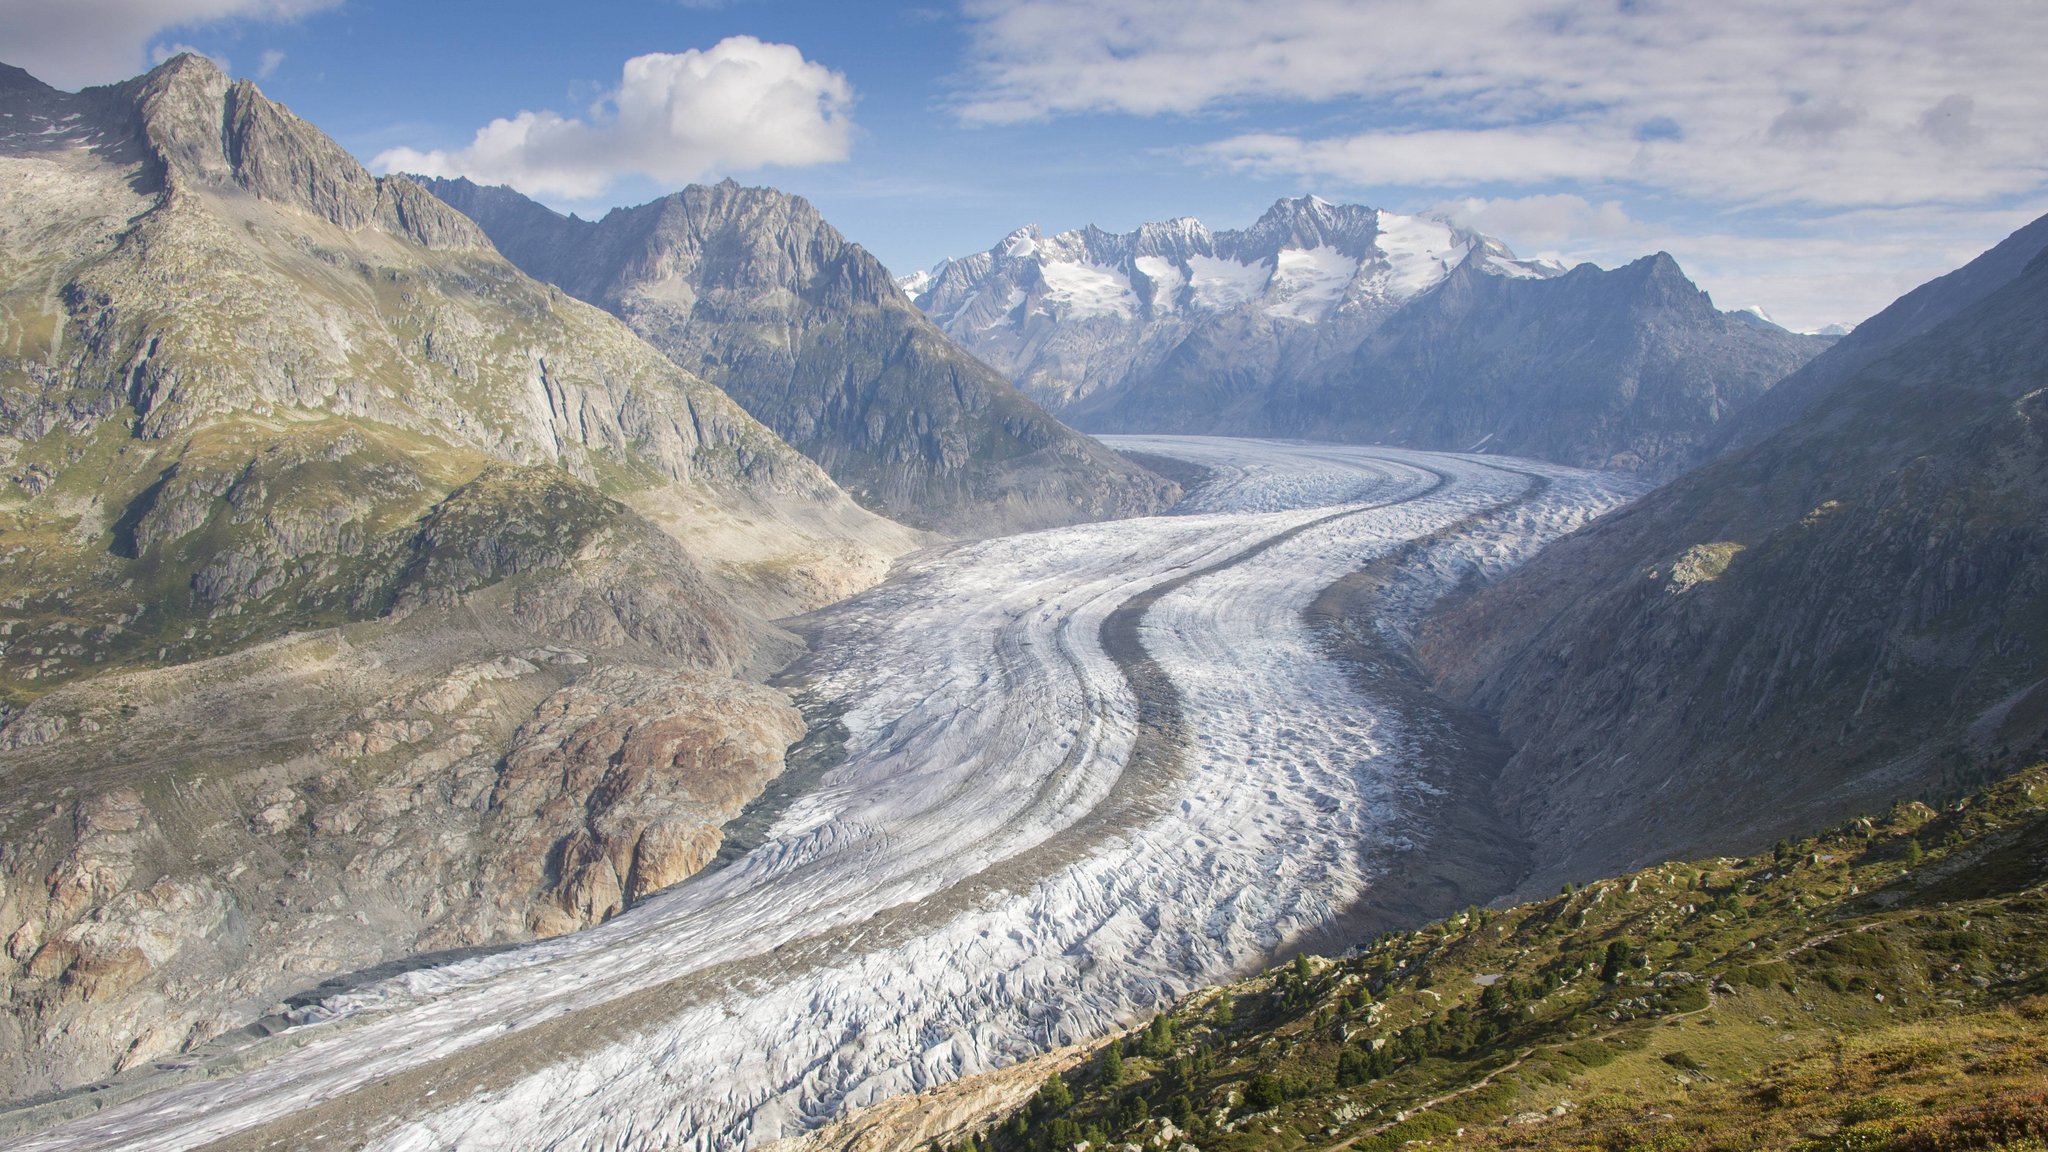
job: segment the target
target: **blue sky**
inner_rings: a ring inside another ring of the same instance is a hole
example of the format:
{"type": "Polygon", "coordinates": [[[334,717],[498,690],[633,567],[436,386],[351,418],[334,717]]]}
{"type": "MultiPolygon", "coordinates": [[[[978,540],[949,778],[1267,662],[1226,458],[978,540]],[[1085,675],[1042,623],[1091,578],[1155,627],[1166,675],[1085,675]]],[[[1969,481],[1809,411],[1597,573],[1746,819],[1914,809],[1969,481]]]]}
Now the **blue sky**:
{"type": "Polygon", "coordinates": [[[932,0],[923,3],[715,0],[584,3],[352,0],[0,0],[0,56],[67,88],[120,78],[181,47],[220,58],[377,167],[425,168],[509,183],[585,216],[724,174],[801,193],[899,273],[990,246],[1014,226],[1130,228],[1145,220],[1195,214],[1214,227],[1244,226],[1277,197],[1308,192],[1400,210],[1446,212],[1533,254],[1612,265],[1664,248],[1726,307],[1760,305],[1794,328],[1857,320],[2048,209],[2048,87],[2036,73],[2048,36],[2048,6],[1993,0],[1816,0],[1800,5],[1734,0],[1708,5],[1650,0],[932,0]]]}

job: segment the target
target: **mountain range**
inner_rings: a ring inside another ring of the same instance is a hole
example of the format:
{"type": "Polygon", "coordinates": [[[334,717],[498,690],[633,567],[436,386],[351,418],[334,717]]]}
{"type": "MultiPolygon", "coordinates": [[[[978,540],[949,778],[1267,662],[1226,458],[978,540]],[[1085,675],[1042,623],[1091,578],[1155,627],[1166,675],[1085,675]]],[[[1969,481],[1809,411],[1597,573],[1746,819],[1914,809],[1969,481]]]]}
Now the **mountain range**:
{"type": "Polygon", "coordinates": [[[904,299],[876,258],[832,229],[806,200],[768,188],[692,186],[648,204],[615,210],[597,222],[559,215],[511,189],[429,178],[422,185],[475,220],[500,251],[527,273],[616,315],[687,370],[715,384],[821,466],[866,505],[898,520],[955,534],[983,535],[1162,510],[1179,494],[1176,486],[1069,429],[951,341],[904,299]]]}
{"type": "MultiPolygon", "coordinates": [[[[194,1049],[340,973],[376,973],[592,926],[711,865],[728,826],[830,723],[767,682],[805,648],[792,620],[882,581],[898,558],[936,543],[1166,510],[1180,484],[1072,429],[1282,436],[1529,456],[1669,481],[1493,581],[1475,576],[1384,652],[1502,753],[1480,825],[1518,837],[1532,866],[1503,901],[1684,855],[1751,851],[1908,797],[1948,802],[2048,753],[2048,217],[1844,334],[1796,335],[1753,310],[1723,312],[1662,252],[1611,270],[1533,261],[1452,222],[1306,198],[1282,200],[1249,229],[1214,232],[1185,217],[1120,234],[1019,229],[989,250],[898,281],[799,196],[724,181],[583,221],[504,188],[370,173],[316,127],[189,53],[130,81],[70,94],[0,65],[0,993],[0,1095],[15,1103],[194,1049]]],[[[1723,862],[1601,885],[1603,899],[1516,909],[1514,946],[1581,980],[1594,936],[1548,933],[1561,914],[1598,932],[1643,882],[1645,916],[1699,927],[1684,946],[1737,945],[1701,922],[1773,885],[1847,904],[1892,857],[1819,858],[1786,881],[1788,858],[1743,861],[1738,885],[1694,900],[1723,862]]],[[[1270,1024],[1313,1049],[1366,984],[1429,1028],[1429,969],[1451,927],[1371,949],[1336,981],[1260,976],[1270,1024]]],[[[1032,1109],[1006,1148],[1050,1146],[1032,1122],[1160,1133],[1111,1077],[1091,1100],[1032,1109]]],[[[1606,978],[1578,986],[1558,1029],[1692,998],[1606,978]]],[[[1998,827],[1895,807],[1885,853],[1929,826],[1954,830],[1955,860],[2004,858],[1998,827]]],[[[1131,1045],[1149,1074],[1200,1085],[1231,1122],[1249,1087],[1182,1060],[1169,1040],[1131,1045]]],[[[1243,1063],[1270,1046],[1203,1000],[1204,1026],[1243,1063]]],[[[1478,1012],[1499,939],[1451,970],[1478,1012]]],[[[1990,796],[2015,819],[2040,824],[2033,784],[1990,796]]],[[[1442,1022],[1413,1043],[1411,1073],[1439,1055],[1442,1022]]],[[[2000,887],[1997,906],[2031,916],[2039,901],[2000,887]]],[[[1496,996],[1497,1040],[1518,1027],[1496,996]]]]}
{"type": "Polygon", "coordinates": [[[1705,452],[1716,426],[1831,342],[1790,333],[1748,312],[1720,313],[1664,253],[1613,271],[1518,259],[1503,243],[1443,220],[1305,198],[1280,200],[1249,229],[1213,232],[1188,217],[1118,235],[1091,228],[1053,235],[1022,228],[986,252],[941,264],[902,283],[961,346],[999,368],[1062,418],[1091,431],[1254,434],[1532,455],[1569,464],[1674,474],[1705,452]]]}

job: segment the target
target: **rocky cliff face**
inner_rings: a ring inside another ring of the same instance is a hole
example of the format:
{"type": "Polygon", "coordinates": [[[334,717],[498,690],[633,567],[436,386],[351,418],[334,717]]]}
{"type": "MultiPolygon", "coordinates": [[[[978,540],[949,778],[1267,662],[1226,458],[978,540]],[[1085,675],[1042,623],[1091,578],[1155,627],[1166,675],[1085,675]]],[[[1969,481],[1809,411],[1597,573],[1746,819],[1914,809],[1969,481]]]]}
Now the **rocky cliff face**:
{"type": "Polygon", "coordinates": [[[69,1087],[243,1026],[320,979],[420,952],[549,934],[593,923],[702,866],[726,821],[772,776],[803,725],[781,694],[742,680],[786,661],[797,643],[770,622],[870,584],[917,535],[860,509],[809,459],[607,315],[520,274],[469,220],[404,178],[377,178],[256,88],[187,55],[125,84],[69,95],[0,68],[0,392],[0,984],[0,1079],[10,1097],[69,1087]]]}
{"type": "Polygon", "coordinates": [[[467,214],[526,272],[617,315],[682,366],[720,386],[869,506],[896,518],[956,534],[977,535],[1157,511],[1178,495],[1175,486],[1062,426],[995,373],[952,344],[905,299],[875,258],[834,231],[805,200],[765,188],[695,186],[640,207],[616,210],[597,223],[562,217],[505,188],[481,188],[465,180],[425,180],[426,187],[467,214]]]}
{"type": "Polygon", "coordinates": [[[1519,453],[1580,465],[1674,472],[1697,460],[1715,427],[1828,344],[1746,315],[1718,312],[1665,255],[1610,272],[1519,260],[1499,241],[1432,219],[1307,199],[1281,200],[1252,229],[1212,233],[1190,218],[1114,235],[1091,229],[1048,237],[1022,229],[989,251],[918,274],[918,302],[962,345],[995,365],[1063,417],[1088,430],[1282,435],[1519,453]]]}
{"type": "MultiPolygon", "coordinates": [[[[1988,768],[2038,754],[2048,722],[2048,693],[2039,671],[2048,655],[2048,540],[2038,512],[2047,501],[2048,259],[2037,255],[2019,270],[2003,246],[1950,282],[1976,282],[1975,300],[1894,340],[1882,318],[1857,334],[1884,347],[1776,434],[1704,467],[1550,549],[1524,570],[1451,606],[1423,635],[1422,652],[1450,696],[1494,712],[1517,751],[1501,782],[1503,800],[1549,857],[1529,891],[1633,861],[1758,843],[1903,796],[1946,792],[1981,780],[1988,768]],[[2004,268],[2012,274],[1994,290],[1983,286],[2004,268]]],[[[2017,239],[2040,250],[2038,223],[2017,239]]]]}

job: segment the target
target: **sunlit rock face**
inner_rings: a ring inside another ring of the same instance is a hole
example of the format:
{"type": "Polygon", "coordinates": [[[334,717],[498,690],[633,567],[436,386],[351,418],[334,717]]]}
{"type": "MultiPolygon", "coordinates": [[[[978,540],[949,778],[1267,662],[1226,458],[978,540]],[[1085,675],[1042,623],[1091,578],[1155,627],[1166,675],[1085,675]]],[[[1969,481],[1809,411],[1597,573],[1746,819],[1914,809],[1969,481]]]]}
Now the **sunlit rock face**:
{"type": "Polygon", "coordinates": [[[0,69],[0,705],[0,1084],[11,1099],[74,1087],[198,1048],[334,976],[439,949],[501,943],[593,925],[702,866],[726,820],[775,773],[801,726],[784,695],[751,682],[802,647],[774,622],[871,585],[920,535],[859,508],[809,459],[607,315],[519,273],[469,220],[402,177],[375,177],[315,128],[198,57],[182,56],[131,82],[68,94],[0,69]]]}

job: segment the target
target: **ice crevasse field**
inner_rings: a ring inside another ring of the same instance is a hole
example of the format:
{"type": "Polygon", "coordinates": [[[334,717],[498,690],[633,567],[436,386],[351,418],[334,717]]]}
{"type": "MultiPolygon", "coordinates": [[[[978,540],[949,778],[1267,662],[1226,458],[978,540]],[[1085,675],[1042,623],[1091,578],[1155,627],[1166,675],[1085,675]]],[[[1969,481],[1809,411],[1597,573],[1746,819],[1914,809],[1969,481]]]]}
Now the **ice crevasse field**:
{"type": "Polygon", "coordinates": [[[586,932],[394,977],[299,1009],[291,1042],[246,1070],[168,1087],[31,1138],[23,1148],[189,1149],[372,1085],[458,1065],[496,1070],[375,1120],[373,1148],[743,1148],[801,1133],[853,1107],[1019,1060],[1091,1036],[1251,965],[1342,911],[1374,882],[1373,864],[1411,837],[1417,789],[1401,719],[1363,694],[1303,616],[1321,590],[1377,558],[1399,558],[1374,624],[1399,633],[1441,592],[1474,571],[1497,572],[1642,491],[1635,479],[1507,458],[1267,441],[1134,436],[1105,438],[1112,447],[1196,462],[1210,474],[1170,515],[1053,530],[936,550],[813,622],[813,654],[799,670],[805,702],[843,727],[844,756],[780,811],[751,852],[586,932]]]}

